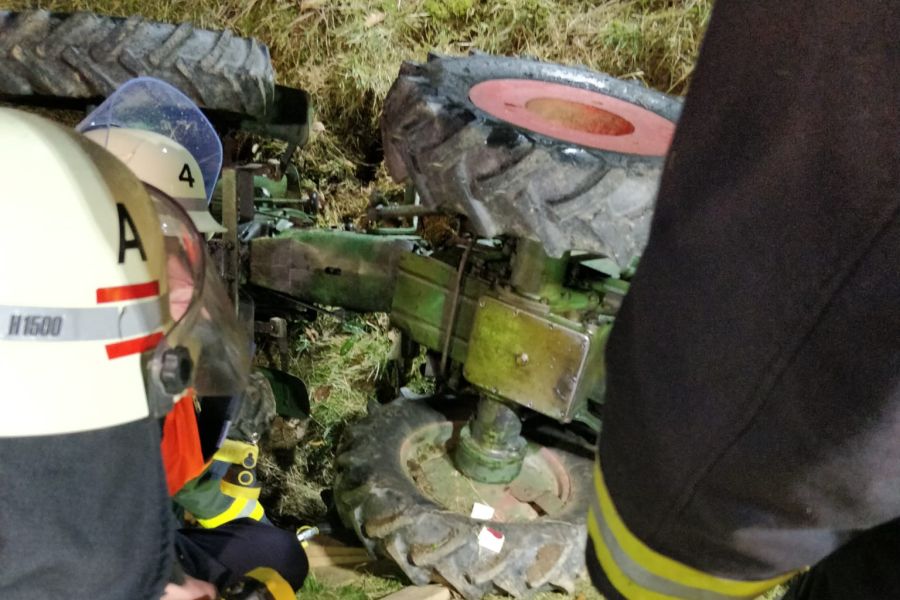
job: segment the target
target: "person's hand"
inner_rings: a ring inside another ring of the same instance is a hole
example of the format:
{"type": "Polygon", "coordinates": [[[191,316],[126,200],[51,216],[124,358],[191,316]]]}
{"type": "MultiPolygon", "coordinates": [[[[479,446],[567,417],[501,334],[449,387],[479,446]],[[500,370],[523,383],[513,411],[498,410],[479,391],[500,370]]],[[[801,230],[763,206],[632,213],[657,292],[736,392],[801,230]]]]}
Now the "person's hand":
{"type": "Polygon", "coordinates": [[[168,583],[160,600],[216,600],[218,597],[218,593],[215,587],[210,583],[196,579],[186,575],[183,583],[179,584],[168,583]]]}

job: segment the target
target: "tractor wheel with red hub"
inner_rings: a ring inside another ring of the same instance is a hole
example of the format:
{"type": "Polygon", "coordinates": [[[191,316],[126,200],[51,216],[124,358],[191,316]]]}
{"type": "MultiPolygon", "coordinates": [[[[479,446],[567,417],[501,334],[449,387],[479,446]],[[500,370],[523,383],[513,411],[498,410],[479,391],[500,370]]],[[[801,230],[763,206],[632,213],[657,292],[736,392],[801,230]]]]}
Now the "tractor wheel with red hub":
{"type": "Polygon", "coordinates": [[[476,54],[468,57],[430,56],[427,64],[405,63],[386,100],[381,128],[386,164],[395,180],[413,179],[425,206],[466,215],[477,234],[486,237],[505,235],[538,239],[552,257],[573,249],[601,253],[626,267],[644,248],[664,160],[681,110],[681,100],[639,85],[584,69],[521,59],[476,54]]]}
{"type": "Polygon", "coordinates": [[[593,444],[551,423],[522,429],[528,444],[522,471],[508,484],[486,484],[465,477],[455,468],[451,457],[464,422],[446,413],[442,405],[459,407],[458,402],[440,403],[433,400],[400,398],[388,404],[372,406],[369,415],[346,432],[336,462],[335,501],[342,520],[352,528],[370,551],[391,558],[415,584],[444,581],[469,600],[497,591],[521,598],[543,590],[573,591],[576,579],[584,574],[585,518],[590,500],[593,444]],[[486,521],[469,517],[476,501],[494,508],[494,517],[486,521]],[[503,542],[498,553],[478,541],[483,528],[490,529],[484,535],[502,536],[503,542]]]}

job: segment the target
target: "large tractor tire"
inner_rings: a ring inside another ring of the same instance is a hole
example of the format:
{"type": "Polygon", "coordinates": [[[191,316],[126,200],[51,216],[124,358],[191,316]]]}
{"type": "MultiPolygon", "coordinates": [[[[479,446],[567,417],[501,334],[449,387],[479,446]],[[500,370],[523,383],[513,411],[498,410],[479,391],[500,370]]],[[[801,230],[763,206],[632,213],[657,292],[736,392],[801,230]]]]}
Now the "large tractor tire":
{"type": "Polygon", "coordinates": [[[430,56],[427,64],[405,63],[385,102],[382,130],[386,164],[395,180],[413,179],[425,206],[466,215],[479,236],[507,235],[537,239],[553,257],[570,250],[600,252],[626,267],[645,246],[663,162],[681,109],[680,100],[637,84],[583,69],[520,59],[477,54],[467,57],[430,56]]]}
{"type": "Polygon", "coordinates": [[[436,581],[446,582],[466,598],[474,600],[497,590],[521,599],[543,590],[573,591],[576,579],[584,574],[585,518],[589,501],[592,469],[590,446],[576,442],[563,431],[552,428],[564,441],[543,446],[529,441],[529,451],[521,474],[510,484],[479,484],[454,471],[450,455],[462,423],[451,419],[423,399],[401,399],[371,408],[369,415],[346,432],[338,455],[335,494],[337,509],[343,521],[354,530],[370,551],[393,559],[416,585],[436,581]],[[503,534],[504,542],[499,554],[479,545],[478,536],[485,525],[503,534]],[[475,520],[469,516],[474,500],[493,505],[497,510],[492,521],[475,520]]]}
{"type": "Polygon", "coordinates": [[[92,99],[106,97],[120,85],[133,77],[145,75],[167,80],[203,107],[262,119],[271,110],[275,92],[274,74],[267,47],[256,40],[237,37],[228,31],[211,31],[195,28],[189,24],[172,25],[150,21],[138,16],[122,18],[83,12],[68,14],[36,10],[21,12],[0,12],[0,95],[15,99],[34,97],[73,99],[92,99]]]}

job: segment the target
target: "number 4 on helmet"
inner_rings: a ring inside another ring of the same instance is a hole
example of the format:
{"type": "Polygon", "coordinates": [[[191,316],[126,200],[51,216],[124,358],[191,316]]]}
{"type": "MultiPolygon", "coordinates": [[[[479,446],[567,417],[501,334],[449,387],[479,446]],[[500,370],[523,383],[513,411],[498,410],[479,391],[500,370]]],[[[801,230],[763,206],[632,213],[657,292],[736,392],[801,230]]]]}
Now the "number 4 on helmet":
{"type": "Polygon", "coordinates": [[[199,232],[207,234],[226,231],[208,212],[209,203],[222,163],[222,146],[215,129],[193,101],[169,84],[155,78],[143,77],[128,81],[85,118],[77,127],[85,136],[103,146],[127,165],[141,180],[174,199],[187,211],[199,232]]]}

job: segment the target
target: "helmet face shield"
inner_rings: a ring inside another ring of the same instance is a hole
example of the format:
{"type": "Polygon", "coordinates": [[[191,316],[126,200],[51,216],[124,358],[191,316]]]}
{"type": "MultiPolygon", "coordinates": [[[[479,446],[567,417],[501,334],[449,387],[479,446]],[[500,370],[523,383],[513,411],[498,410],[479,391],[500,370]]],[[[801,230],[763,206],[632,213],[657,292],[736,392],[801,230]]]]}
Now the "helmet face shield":
{"type": "MultiPolygon", "coordinates": [[[[221,142],[213,126],[194,102],[174,87],[160,80],[147,77],[140,77],[131,80],[122,85],[80,123],[75,128],[82,133],[95,129],[126,128],[145,130],[160,134],[180,144],[193,156],[200,168],[208,205],[222,164],[223,152],[221,142]]],[[[93,138],[105,146],[101,139],[93,138]]]]}
{"type": "Polygon", "coordinates": [[[250,368],[250,343],[237,318],[235,309],[228,297],[219,275],[213,268],[211,262],[207,260],[203,290],[198,300],[198,313],[189,338],[199,344],[200,352],[196,365],[193,387],[199,396],[237,396],[243,393],[247,385],[250,368]]]}
{"type": "Polygon", "coordinates": [[[206,255],[205,242],[187,214],[176,202],[155,188],[146,186],[157,211],[165,239],[168,304],[173,323],[158,346],[143,357],[151,410],[158,416],[165,415],[173,400],[191,386],[198,395],[232,396],[240,394],[246,386],[250,366],[249,343],[238,322],[235,310],[228,298],[223,284],[206,255]]]}

